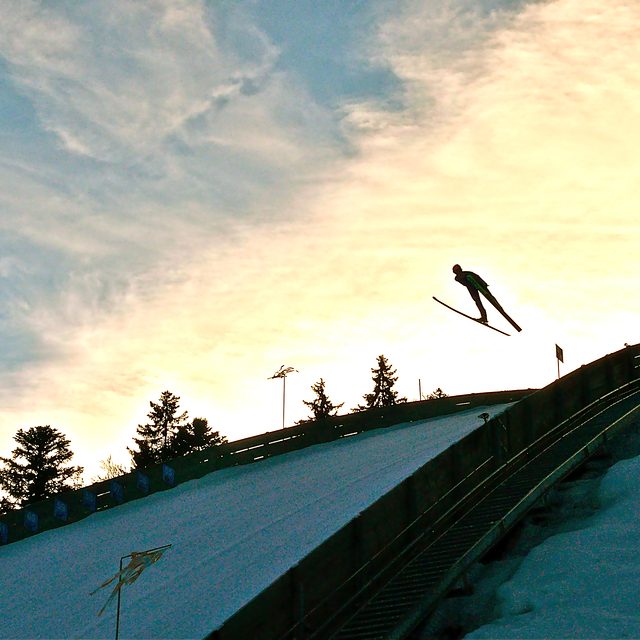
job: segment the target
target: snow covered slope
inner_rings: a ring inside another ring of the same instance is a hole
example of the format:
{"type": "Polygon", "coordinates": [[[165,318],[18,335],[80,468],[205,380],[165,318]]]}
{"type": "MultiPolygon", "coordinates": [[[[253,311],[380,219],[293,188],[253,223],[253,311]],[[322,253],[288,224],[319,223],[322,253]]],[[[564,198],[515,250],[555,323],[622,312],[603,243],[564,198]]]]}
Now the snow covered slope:
{"type": "Polygon", "coordinates": [[[491,407],[478,407],[463,413],[374,431],[265,460],[255,464],[222,470],[163,492],[93,515],[83,521],[0,548],[0,638],[114,638],[115,605],[97,617],[110,592],[109,586],[91,597],[89,593],[117,572],[121,556],[171,543],[174,547],[133,584],[123,589],[120,638],[203,638],[329,536],[428,461],[483,423],[477,416],[486,410],[492,417],[511,405],[499,405],[491,407]]]}

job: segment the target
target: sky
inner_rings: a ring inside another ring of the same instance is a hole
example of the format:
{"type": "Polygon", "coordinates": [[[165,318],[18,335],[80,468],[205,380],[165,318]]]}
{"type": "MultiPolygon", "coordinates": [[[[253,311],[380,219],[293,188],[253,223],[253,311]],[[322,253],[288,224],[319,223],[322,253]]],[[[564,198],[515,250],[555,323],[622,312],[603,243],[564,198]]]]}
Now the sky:
{"type": "Polygon", "coordinates": [[[105,458],[129,465],[126,448],[163,390],[177,394],[190,418],[202,417],[231,440],[282,427],[282,380],[268,380],[282,365],[296,368],[286,381],[286,424],[307,417],[312,384],[323,378],[329,398],[347,412],[372,390],[371,370],[382,353],[397,370],[397,390],[411,401],[439,387],[449,394],[545,386],[556,378],[555,342],[564,349],[563,373],[640,340],[636,275],[640,269],[640,219],[635,209],[640,193],[640,43],[636,36],[640,6],[629,0],[558,0],[553,2],[372,0],[316,3],[304,0],[129,0],[66,2],[0,0],[0,455],[10,455],[16,430],[48,424],[66,434],[88,481],[105,458]],[[480,274],[523,331],[519,335],[491,308],[489,322],[513,335],[506,337],[476,325],[434,303],[433,295],[472,315],[476,310],[465,289],[452,280],[455,262],[480,274]]]}

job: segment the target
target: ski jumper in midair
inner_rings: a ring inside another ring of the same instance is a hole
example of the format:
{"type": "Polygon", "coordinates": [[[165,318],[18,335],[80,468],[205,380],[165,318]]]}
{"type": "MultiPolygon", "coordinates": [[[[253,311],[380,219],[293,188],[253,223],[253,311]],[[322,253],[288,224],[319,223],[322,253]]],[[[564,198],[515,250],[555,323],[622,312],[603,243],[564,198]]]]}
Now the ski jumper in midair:
{"type": "Polygon", "coordinates": [[[488,324],[487,313],[481,300],[480,293],[486,298],[507,321],[519,332],[522,330],[519,326],[504,310],[493,295],[489,292],[487,283],[478,275],[470,271],[463,271],[459,264],[453,266],[456,281],[466,287],[468,291],[475,303],[480,313],[480,318],[474,318],[450,306],[433,296],[435,301],[455,312],[469,319],[480,323],[498,332],[508,336],[505,332],[488,324]]]}
{"type": "Polygon", "coordinates": [[[463,271],[460,265],[456,264],[452,269],[455,274],[455,280],[466,287],[480,312],[481,316],[478,320],[484,324],[488,323],[486,310],[483,305],[480,297],[480,293],[503,315],[518,332],[522,331],[518,325],[504,310],[493,295],[489,292],[487,283],[478,275],[470,271],[463,271]]]}

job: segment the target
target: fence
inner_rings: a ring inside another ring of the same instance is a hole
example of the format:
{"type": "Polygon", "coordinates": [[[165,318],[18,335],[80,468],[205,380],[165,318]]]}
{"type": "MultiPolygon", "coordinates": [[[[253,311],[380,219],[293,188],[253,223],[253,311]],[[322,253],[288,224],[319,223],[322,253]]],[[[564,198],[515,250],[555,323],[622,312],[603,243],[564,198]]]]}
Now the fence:
{"type": "Polygon", "coordinates": [[[443,516],[451,513],[474,488],[503,465],[564,420],[615,389],[640,378],[640,344],[604,357],[525,397],[505,412],[490,420],[429,462],[328,539],[225,622],[223,626],[211,634],[207,640],[275,640],[305,637],[307,631],[319,628],[336,609],[336,604],[353,598],[362,586],[377,578],[389,558],[389,549],[400,549],[443,516]]]}
{"type": "Polygon", "coordinates": [[[201,477],[216,470],[243,464],[247,464],[317,444],[396,424],[450,414],[478,406],[486,406],[517,401],[533,392],[529,389],[470,394],[402,404],[313,421],[231,442],[138,470],[79,489],[65,492],[17,510],[13,510],[0,517],[0,542],[5,544],[17,541],[41,532],[76,522],[96,512],[170,488],[180,483],[201,477]]]}

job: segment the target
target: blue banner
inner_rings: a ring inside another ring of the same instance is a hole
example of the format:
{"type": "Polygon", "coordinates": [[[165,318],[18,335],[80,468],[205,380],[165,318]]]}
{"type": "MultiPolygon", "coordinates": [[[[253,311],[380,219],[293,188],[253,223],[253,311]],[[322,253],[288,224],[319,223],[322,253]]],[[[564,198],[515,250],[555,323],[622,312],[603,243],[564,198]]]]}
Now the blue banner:
{"type": "Polygon", "coordinates": [[[173,469],[167,465],[163,465],[162,469],[162,473],[163,479],[168,485],[173,485],[175,481],[175,474],[173,469]]]}
{"type": "Polygon", "coordinates": [[[24,527],[35,533],[38,531],[38,524],[39,518],[37,514],[29,510],[25,510],[24,521],[24,527]]]}
{"type": "Polygon", "coordinates": [[[96,511],[97,501],[96,494],[84,488],[83,492],[82,501],[83,507],[91,511],[96,511]]]}
{"type": "Polygon", "coordinates": [[[145,494],[149,494],[149,477],[146,475],[138,471],[137,473],[136,484],[137,489],[145,494]]]}
{"type": "Polygon", "coordinates": [[[122,484],[114,480],[111,480],[110,485],[110,493],[113,500],[119,503],[123,503],[124,493],[124,488],[122,484]]]}
{"type": "Polygon", "coordinates": [[[54,504],[54,516],[57,518],[62,520],[66,522],[68,519],[68,508],[67,504],[63,501],[56,498],[54,504]]]}

